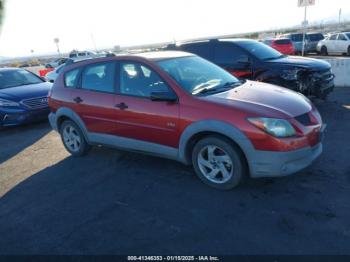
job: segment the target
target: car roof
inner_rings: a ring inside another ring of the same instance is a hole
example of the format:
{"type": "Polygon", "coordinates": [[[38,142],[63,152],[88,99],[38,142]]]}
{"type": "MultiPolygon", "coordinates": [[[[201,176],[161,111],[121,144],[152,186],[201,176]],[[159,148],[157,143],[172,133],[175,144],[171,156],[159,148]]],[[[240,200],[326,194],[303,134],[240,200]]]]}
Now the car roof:
{"type": "Polygon", "coordinates": [[[138,53],[130,55],[130,56],[134,56],[139,57],[150,60],[155,61],[173,58],[184,57],[189,56],[193,56],[193,54],[181,51],[151,51],[153,52],[148,52],[138,53]]]}
{"type": "Polygon", "coordinates": [[[11,71],[22,70],[26,70],[26,69],[14,67],[3,67],[5,68],[0,68],[0,72],[3,71],[3,72],[6,71],[11,71]]]}
{"type": "Polygon", "coordinates": [[[240,44],[242,44],[255,43],[259,41],[252,39],[236,38],[229,38],[227,39],[217,39],[221,42],[230,42],[240,44]]]}
{"type": "Polygon", "coordinates": [[[72,69],[77,67],[95,63],[98,62],[105,62],[122,60],[124,59],[129,60],[135,57],[135,61],[141,59],[153,61],[157,61],[169,59],[174,58],[193,56],[195,56],[196,55],[190,53],[179,51],[153,51],[151,52],[146,52],[131,54],[120,54],[112,56],[104,57],[99,57],[74,61],[72,63],[66,64],[64,71],[68,71],[72,69]]]}

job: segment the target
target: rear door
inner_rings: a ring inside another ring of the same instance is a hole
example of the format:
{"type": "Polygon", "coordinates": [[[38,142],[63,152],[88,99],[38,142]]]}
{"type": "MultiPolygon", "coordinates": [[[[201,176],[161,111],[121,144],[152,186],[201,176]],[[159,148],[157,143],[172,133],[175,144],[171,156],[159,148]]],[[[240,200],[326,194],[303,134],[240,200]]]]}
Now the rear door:
{"type": "Polygon", "coordinates": [[[228,42],[217,42],[214,46],[214,60],[216,64],[217,64],[235,76],[239,78],[243,78],[250,79],[252,78],[252,73],[253,73],[251,65],[251,60],[247,52],[246,52],[232,43],[228,42]]]}
{"type": "Polygon", "coordinates": [[[89,132],[111,134],[115,134],[116,128],[115,124],[117,115],[117,111],[114,105],[116,86],[116,77],[115,73],[116,67],[116,62],[102,62],[88,65],[84,68],[83,68],[81,72],[79,88],[71,90],[71,99],[74,104],[74,111],[81,117],[89,132]]]}
{"type": "Polygon", "coordinates": [[[340,52],[337,49],[337,40],[338,34],[334,34],[330,36],[329,41],[328,39],[326,46],[327,44],[327,49],[329,53],[335,53],[340,52]]]}
{"type": "Polygon", "coordinates": [[[344,34],[340,33],[337,38],[336,44],[337,50],[340,53],[347,53],[347,50],[349,43],[347,40],[347,38],[344,34]]]}
{"type": "Polygon", "coordinates": [[[119,77],[120,81],[119,88],[119,93],[115,99],[115,105],[118,110],[117,132],[118,136],[172,147],[177,148],[179,137],[178,130],[179,106],[177,102],[153,101],[150,99],[151,93],[156,91],[167,92],[174,92],[167,84],[153,69],[146,65],[135,61],[120,61],[119,68],[119,77]]]}

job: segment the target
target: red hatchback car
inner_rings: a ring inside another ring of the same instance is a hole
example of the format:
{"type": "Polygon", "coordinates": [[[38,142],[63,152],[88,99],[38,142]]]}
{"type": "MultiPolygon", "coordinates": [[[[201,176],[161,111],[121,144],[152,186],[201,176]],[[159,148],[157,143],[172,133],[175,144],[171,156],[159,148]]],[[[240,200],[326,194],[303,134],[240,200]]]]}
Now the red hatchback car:
{"type": "Polygon", "coordinates": [[[263,44],[264,43],[270,46],[283,54],[288,55],[295,55],[296,53],[293,44],[291,40],[286,38],[279,38],[277,39],[271,39],[263,40],[263,44]]]}
{"type": "Polygon", "coordinates": [[[263,177],[284,176],[298,171],[310,165],[322,152],[321,136],[323,129],[322,120],[316,108],[301,94],[276,86],[259,82],[248,81],[242,82],[221,68],[195,55],[183,52],[169,52],[165,51],[94,59],[75,63],[66,67],[60,74],[54,84],[49,99],[51,110],[49,117],[52,127],[60,133],[64,146],[74,156],[84,155],[92,145],[102,145],[151,154],[176,160],[186,164],[192,164],[199,178],[205,183],[218,189],[230,189],[238,185],[244,176],[263,177]]]}

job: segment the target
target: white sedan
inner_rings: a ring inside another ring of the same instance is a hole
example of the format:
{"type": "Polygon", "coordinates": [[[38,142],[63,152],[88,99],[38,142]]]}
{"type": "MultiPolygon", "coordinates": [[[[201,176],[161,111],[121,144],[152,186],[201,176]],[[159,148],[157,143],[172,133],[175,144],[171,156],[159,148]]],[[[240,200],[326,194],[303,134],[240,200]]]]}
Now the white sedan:
{"type": "Polygon", "coordinates": [[[345,54],[349,56],[350,56],[350,32],[344,32],[342,33],[335,33],[331,34],[323,40],[320,41],[317,46],[317,50],[321,55],[336,54],[345,54]]]}

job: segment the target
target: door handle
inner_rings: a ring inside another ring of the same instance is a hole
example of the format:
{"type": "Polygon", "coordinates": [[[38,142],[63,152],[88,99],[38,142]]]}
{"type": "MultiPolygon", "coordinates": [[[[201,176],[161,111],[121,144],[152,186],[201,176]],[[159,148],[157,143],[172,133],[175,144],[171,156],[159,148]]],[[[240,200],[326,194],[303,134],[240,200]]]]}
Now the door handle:
{"type": "Polygon", "coordinates": [[[114,106],[120,109],[120,110],[124,110],[128,108],[128,106],[123,102],[117,104],[114,106]]]}
{"type": "Polygon", "coordinates": [[[78,96],[77,98],[76,96],[73,100],[77,103],[79,104],[80,103],[84,101],[78,96]]]}

